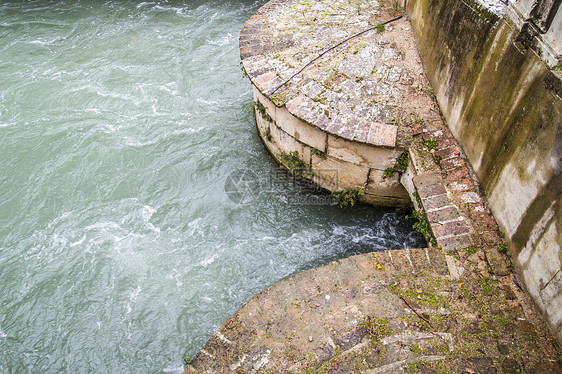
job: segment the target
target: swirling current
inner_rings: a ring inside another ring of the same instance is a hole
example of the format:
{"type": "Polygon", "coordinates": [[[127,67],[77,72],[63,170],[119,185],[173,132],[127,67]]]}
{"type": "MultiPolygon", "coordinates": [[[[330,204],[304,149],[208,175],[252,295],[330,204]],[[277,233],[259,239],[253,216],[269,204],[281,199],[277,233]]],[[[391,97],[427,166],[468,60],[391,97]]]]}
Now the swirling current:
{"type": "Polygon", "coordinates": [[[308,192],[281,172],[258,138],[251,110],[252,96],[250,83],[242,74],[239,63],[238,34],[243,24],[265,1],[238,0],[184,1],[36,1],[1,1],[0,12],[0,373],[64,373],[181,373],[185,355],[193,355],[231,314],[258,292],[293,273],[362,252],[420,245],[403,215],[392,211],[361,206],[347,210],[326,204],[323,195],[308,192]]]}

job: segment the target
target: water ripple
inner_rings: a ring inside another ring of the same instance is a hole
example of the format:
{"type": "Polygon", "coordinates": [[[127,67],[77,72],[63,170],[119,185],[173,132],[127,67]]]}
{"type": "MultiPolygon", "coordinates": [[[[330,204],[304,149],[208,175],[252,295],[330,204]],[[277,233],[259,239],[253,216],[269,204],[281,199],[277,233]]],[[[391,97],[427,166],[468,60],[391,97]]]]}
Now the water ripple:
{"type": "Polygon", "coordinates": [[[297,192],[289,184],[267,189],[279,170],[258,140],[251,111],[252,92],[239,67],[238,34],[243,23],[265,0],[207,1],[88,2],[69,0],[50,2],[39,0],[31,2],[5,1],[0,3],[0,283],[0,367],[12,372],[182,372],[182,357],[193,356],[215,330],[255,293],[294,273],[338,258],[369,251],[420,244],[401,214],[364,207],[345,212],[336,207],[289,204],[297,192]],[[258,199],[243,207],[230,201],[222,188],[228,175],[239,168],[253,170],[265,185],[258,199]]]}

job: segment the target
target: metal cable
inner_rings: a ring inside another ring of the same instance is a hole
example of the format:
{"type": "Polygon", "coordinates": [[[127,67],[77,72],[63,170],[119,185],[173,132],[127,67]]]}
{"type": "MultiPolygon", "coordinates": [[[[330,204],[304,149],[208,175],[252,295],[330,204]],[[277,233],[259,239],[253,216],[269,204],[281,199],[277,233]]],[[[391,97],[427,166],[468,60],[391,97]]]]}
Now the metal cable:
{"type": "Polygon", "coordinates": [[[392,22],[396,21],[404,16],[399,16],[382,23],[380,23],[368,29],[362,31],[347,38],[343,40],[331,47],[322,52],[316,57],[304,66],[297,72],[277,87],[270,95],[272,95],[284,85],[294,78],[295,76],[299,74],[303,71],[309,66],[328,52],[334,49],[348,41],[356,37],[380,27],[380,25],[385,25],[392,22]]]}

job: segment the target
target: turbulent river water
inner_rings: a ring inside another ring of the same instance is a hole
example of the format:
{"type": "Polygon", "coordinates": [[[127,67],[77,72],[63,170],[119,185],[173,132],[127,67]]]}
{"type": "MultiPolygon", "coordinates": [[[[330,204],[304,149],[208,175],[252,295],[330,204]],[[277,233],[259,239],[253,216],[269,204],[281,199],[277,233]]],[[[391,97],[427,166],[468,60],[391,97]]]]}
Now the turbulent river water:
{"type": "Polygon", "coordinates": [[[403,216],[392,211],[363,207],[347,210],[323,204],[282,175],[258,139],[250,107],[252,102],[251,86],[239,68],[238,34],[245,20],[264,2],[241,0],[133,2],[135,1],[1,1],[0,11],[0,372],[12,373],[131,373],[181,372],[185,355],[193,356],[223,322],[254,294],[290,274],[360,252],[420,245],[403,216]],[[243,194],[233,194],[231,187],[241,185],[243,194]]]}

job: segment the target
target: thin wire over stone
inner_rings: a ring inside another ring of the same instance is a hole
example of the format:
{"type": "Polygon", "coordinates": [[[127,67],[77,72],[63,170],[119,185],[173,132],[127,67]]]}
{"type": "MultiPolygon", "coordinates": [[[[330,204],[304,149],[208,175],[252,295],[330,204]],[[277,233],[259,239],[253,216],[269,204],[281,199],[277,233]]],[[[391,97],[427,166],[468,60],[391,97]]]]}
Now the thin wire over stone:
{"type": "Polygon", "coordinates": [[[334,49],[352,39],[375,29],[381,26],[399,20],[404,16],[397,16],[397,17],[378,24],[374,26],[353,35],[339,42],[338,43],[322,52],[289,78],[278,86],[272,91],[270,95],[273,96],[275,92],[279,90],[283,86],[286,84],[312,64],[317,60],[323,56],[328,52],[334,49]]]}

